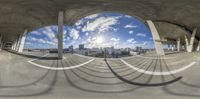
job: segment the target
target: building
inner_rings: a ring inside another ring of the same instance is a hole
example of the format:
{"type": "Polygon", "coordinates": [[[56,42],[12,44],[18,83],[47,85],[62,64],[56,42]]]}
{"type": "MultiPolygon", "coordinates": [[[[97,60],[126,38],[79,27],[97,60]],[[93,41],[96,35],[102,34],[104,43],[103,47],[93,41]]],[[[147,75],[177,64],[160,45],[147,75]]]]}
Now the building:
{"type": "Polygon", "coordinates": [[[69,51],[69,52],[73,53],[73,45],[72,45],[68,47],[69,51]]]}
{"type": "Polygon", "coordinates": [[[84,44],[80,44],[79,46],[79,50],[84,50],[84,44]]]}

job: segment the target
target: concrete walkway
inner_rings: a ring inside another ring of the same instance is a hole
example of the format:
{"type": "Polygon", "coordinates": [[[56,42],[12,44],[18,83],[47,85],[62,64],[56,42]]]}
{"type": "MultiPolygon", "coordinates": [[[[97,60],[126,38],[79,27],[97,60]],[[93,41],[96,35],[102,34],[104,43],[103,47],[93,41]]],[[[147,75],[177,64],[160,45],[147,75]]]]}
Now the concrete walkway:
{"type": "MultiPolygon", "coordinates": [[[[150,71],[155,72],[155,71],[160,72],[171,70],[175,70],[183,67],[191,62],[197,62],[193,66],[181,72],[171,75],[150,75],[143,73],[137,71],[126,66],[122,61],[109,59],[108,58],[107,63],[101,58],[96,59],[92,62],[80,67],[71,69],[58,71],[41,68],[27,62],[36,58],[29,58],[4,51],[1,51],[0,54],[0,99],[9,99],[12,97],[15,99],[111,99],[109,98],[118,99],[131,99],[135,98],[140,99],[146,98],[151,99],[183,99],[200,98],[200,79],[199,81],[200,73],[199,74],[200,66],[200,59],[200,55],[198,52],[188,53],[182,53],[170,54],[165,57],[175,57],[175,59],[165,59],[161,57],[157,57],[145,58],[149,56],[132,57],[123,60],[128,63],[134,65],[141,69],[150,71]],[[150,86],[152,87],[133,85],[123,81],[113,74],[108,66],[109,63],[113,71],[123,78],[131,82],[136,82],[144,84],[150,84],[161,83],[175,79],[175,77],[182,77],[182,79],[164,86],[150,86]]],[[[77,65],[90,60],[90,58],[69,54],[65,54],[63,60],[58,60],[51,57],[57,56],[54,54],[50,54],[42,58],[38,59],[33,62],[50,67],[61,68],[77,65]]],[[[42,56],[45,54],[36,54],[42,56]]],[[[28,54],[35,54],[33,53],[25,53],[28,54]]]]}

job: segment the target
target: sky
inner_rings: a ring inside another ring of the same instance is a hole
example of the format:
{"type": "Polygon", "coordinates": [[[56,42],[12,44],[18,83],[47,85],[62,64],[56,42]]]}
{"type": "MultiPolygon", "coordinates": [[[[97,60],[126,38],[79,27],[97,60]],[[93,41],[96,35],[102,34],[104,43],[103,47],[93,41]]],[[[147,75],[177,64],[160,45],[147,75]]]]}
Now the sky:
{"type": "MultiPolygon", "coordinates": [[[[138,46],[140,47],[147,48],[154,48],[154,45],[150,31],[146,25],[140,20],[134,17],[127,15],[116,13],[99,13],[97,14],[90,15],[88,16],[83,18],[78,21],[72,26],[64,26],[63,46],[66,48],[71,45],[73,45],[75,49],[76,48],[77,48],[79,44],[84,44],[86,48],[95,48],[106,47],[110,47],[114,46],[116,48],[134,48],[138,46]]],[[[51,25],[53,26],[48,26],[37,29],[28,33],[26,39],[25,44],[25,48],[57,48],[57,26],[55,25],[51,25]]]]}

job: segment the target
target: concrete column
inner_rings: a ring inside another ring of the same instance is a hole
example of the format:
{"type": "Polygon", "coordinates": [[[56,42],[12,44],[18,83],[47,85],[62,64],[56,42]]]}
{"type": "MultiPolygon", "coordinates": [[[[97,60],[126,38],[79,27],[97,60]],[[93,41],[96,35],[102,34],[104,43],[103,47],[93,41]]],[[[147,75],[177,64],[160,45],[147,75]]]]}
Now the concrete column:
{"type": "Polygon", "coordinates": [[[177,50],[177,46],[178,45],[174,44],[174,49],[177,50]]]}
{"type": "Polygon", "coordinates": [[[14,47],[14,51],[18,51],[19,38],[19,36],[17,36],[14,47]]]}
{"type": "Polygon", "coordinates": [[[17,51],[18,52],[21,39],[21,38],[18,34],[17,39],[15,51],[17,51]]]}
{"type": "Polygon", "coordinates": [[[15,39],[13,46],[13,50],[15,51],[16,47],[16,41],[15,39]]]}
{"type": "Polygon", "coordinates": [[[193,48],[193,46],[194,42],[197,29],[196,27],[193,31],[192,36],[190,40],[189,47],[189,52],[192,52],[193,48]]]}
{"type": "Polygon", "coordinates": [[[171,44],[171,51],[174,51],[174,44],[171,44]]]}
{"type": "Polygon", "coordinates": [[[63,26],[64,16],[64,12],[63,11],[59,11],[58,16],[58,58],[61,59],[63,58],[63,26]]]}
{"type": "Polygon", "coordinates": [[[14,47],[15,43],[12,43],[12,47],[11,50],[14,50],[14,47]]]}
{"type": "Polygon", "coordinates": [[[200,51],[200,41],[199,39],[196,51],[200,51]]]}
{"type": "Polygon", "coordinates": [[[154,24],[151,20],[148,20],[146,21],[149,27],[152,34],[153,39],[154,41],[156,52],[158,55],[165,55],[162,45],[162,43],[160,39],[160,37],[156,28],[154,24]]]}
{"type": "Polygon", "coordinates": [[[168,44],[168,52],[170,49],[170,44],[168,44]]]}
{"type": "Polygon", "coordinates": [[[12,44],[12,49],[10,50],[15,50],[16,41],[15,43],[15,40],[12,44]]]}
{"type": "Polygon", "coordinates": [[[29,30],[25,29],[24,32],[20,37],[21,38],[19,42],[20,42],[20,43],[19,47],[18,52],[23,52],[24,47],[25,43],[26,35],[28,31],[29,30]]]}
{"type": "Polygon", "coordinates": [[[192,52],[193,48],[193,46],[194,42],[197,29],[196,27],[193,31],[192,35],[191,36],[190,42],[188,42],[188,39],[185,35],[186,46],[187,52],[192,52]]]}
{"type": "Polygon", "coordinates": [[[177,41],[177,51],[180,52],[180,46],[181,48],[180,43],[180,38],[178,38],[177,41]]]}
{"type": "Polygon", "coordinates": [[[2,41],[0,46],[0,50],[2,50],[4,45],[4,42],[2,41]]]}
{"type": "Polygon", "coordinates": [[[187,36],[185,34],[185,40],[186,46],[185,44],[186,49],[187,53],[188,51],[189,42],[187,36]]]}
{"type": "Polygon", "coordinates": [[[2,48],[2,35],[0,35],[0,52],[2,48]]]}
{"type": "Polygon", "coordinates": [[[180,46],[180,50],[184,50],[184,47],[181,43],[180,46]]]}

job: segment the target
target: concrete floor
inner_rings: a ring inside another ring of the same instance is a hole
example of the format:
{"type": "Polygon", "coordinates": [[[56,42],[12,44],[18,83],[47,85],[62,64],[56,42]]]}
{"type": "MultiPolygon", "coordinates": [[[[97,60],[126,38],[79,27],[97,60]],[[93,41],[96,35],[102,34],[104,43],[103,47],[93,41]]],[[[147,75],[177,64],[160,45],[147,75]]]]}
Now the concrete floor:
{"type": "Polygon", "coordinates": [[[200,73],[199,74],[200,66],[200,52],[187,53],[183,52],[180,53],[168,54],[164,57],[161,57],[149,55],[135,56],[122,59],[127,63],[135,66],[146,71],[159,72],[167,72],[170,70],[176,70],[184,67],[189,65],[190,63],[195,62],[192,66],[188,68],[183,71],[176,73],[172,75],[150,75],[143,73],[137,71],[125,65],[122,61],[114,59],[107,59],[106,63],[102,58],[97,58],[93,61],[80,67],[73,69],[55,71],[57,70],[50,70],[42,68],[30,63],[29,61],[33,60],[32,62],[40,65],[55,68],[66,68],[84,63],[90,61],[93,57],[83,57],[79,55],[71,54],[65,54],[63,60],[56,60],[56,54],[48,54],[44,52],[30,53],[24,53],[26,54],[30,54],[30,56],[26,56],[20,55],[6,51],[0,51],[0,99],[6,99],[10,98],[19,99],[111,99],[109,98],[118,99],[131,99],[135,98],[140,99],[161,99],[183,99],[200,98],[200,79],[199,81],[200,73]],[[174,80],[181,77],[183,79],[174,80]],[[38,58],[43,56],[46,55],[44,58],[38,58]],[[176,80],[174,82],[170,82],[170,81],[176,80]]]}

